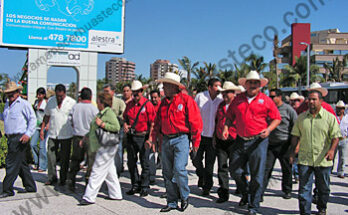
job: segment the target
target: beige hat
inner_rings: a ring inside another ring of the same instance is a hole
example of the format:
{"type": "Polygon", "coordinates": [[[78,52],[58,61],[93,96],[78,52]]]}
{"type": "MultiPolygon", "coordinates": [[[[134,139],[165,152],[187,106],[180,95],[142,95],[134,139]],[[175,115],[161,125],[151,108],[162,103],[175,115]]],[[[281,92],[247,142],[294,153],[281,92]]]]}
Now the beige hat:
{"type": "Polygon", "coordinates": [[[181,83],[180,82],[180,76],[177,74],[171,72],[167,72],[166,74],[165,72],[164,78],[157,80],[157,82],[164,83],[168,83],[176,85],[180,87],[181,88],[187,88],[181,83]]]}
{"type": "Polygon", "coordinates": [[[292,94],[291,92],[290,99],[291,100],[295,100],[300,99],[300,97],[298,93],[294,92],[292,94]]]}
{"type": "Polygon", "coordinates": [[[336,105],[336,107],[346,108],[346,107],[345,103],[341,100],[340,99],[336,105]]]}
{"type": "Polygon", "coordinates": [[[299,99],[303,101],[304,99],[305,101],[305,97],[301,95],[300,97],[299,95],[299,99]]]}
{"type": "Polygon", "coordinates": [[[17,84],[15,82],[11,81],[12,82],[8,82],[5,84],[5,88],[4,93],[8,93],[18,90],[22,90],[23,88],[21,85],[17,86],[17,84]]]}
{"type": "Polygon", "coordinates": [[[225,81],[223,85],[223,87],[222,89],[219,85],[218,87],[218,91],[224,92],[225,91],[233,90],[234,91],[238,91],[239,93],[240,89],[240,88],[232,83],[233,82],[227,81],[225,81]]]}
{"type": "Polygon", "coordinates": [[[240,87],[240,92],[242,93],[246,91],[244,87],[242,85],[238,85],[239,89],[240,87]]]}
{"type": "Polygon", "coordinates": [[[143,87],[142,83],[138,80],[133,80],[133,82],[131,84],[131,90],[133,91],[137,91],[141,89],[144,89],[148,87],[148,85],[144,85],[143,87]]]}
{"type": "Polygon", "coordinates": [[[315,90],[321,92],[322,96],[324,97],[328,94],[328,90],[327,89],[322,87],[319,83],[312,83],[308,89],[306,90],[311,91],[315,90]]]}
{"type": "Polygon", "coordinates": [[[238,83],[243,86],[245,86],[246,81],[249,80],[259,80],[261,83],[261,87],[263,87],[268,84],[268,79],[264,78],[260,78],[260,76],[257,71],[253,70],[251,71],[247,74],[245,78],[240,78],[238,79],[238,83]]]}

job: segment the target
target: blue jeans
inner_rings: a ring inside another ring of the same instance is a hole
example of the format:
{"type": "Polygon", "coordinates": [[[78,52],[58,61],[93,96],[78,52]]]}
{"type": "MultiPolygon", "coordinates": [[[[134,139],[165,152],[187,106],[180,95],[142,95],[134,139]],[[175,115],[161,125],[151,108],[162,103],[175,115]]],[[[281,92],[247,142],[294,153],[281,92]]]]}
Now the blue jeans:
{"type": "Polygon", "coordinates": [[[318,190],[318,194],[317,209],[320,210],[326,210],[330,192],[330,186],[329,188],[330,180],[331,167],[315,167],[303,165],[298,164],[299,174],[299,206],[301,215],[310,215],[311,213],[312,194],[313,174],[315,177],[315,185],[318,190]]]}
{"type": "Polygon", "coordinates": [[[347,149],[348,139],[344,139],[344,140],[339,141],[338,150],[339,155],[338,159],[337,174],[339,176],[344,176],[345,164],[346,164],[345,159],[347,155],[347,149]]]}
{"type": "Polygon", "coordinates": [[[123,142],[124,134],[123,127],[121,127],[120,132],[119,142],[116,154],[115,155],[115,164],[118,178],[120,175],[123,169],[124,158],[123,157],[123,142]]]}
{"type": "Polygon", "coordinates": [[[267,155],[268,142],[268,138],[262,139],[263,138],[258,138],[248,141],[244,140],[237,136],[236,143],[236,147],[232,154],[230,165],[230,171],[234,180],[236,181],[236,184],[243,196],[243,197],[248,196],[249,204],[249,211],[257,212],[257,211],[260,206],[259,202],[260,202],[263,191],[263,180],[265,172],[265,167],[267,155]],[[248,161],[249,165],[251,178],[250,184],[249,185],[245,177],[245,167],[248,161]]]}
{"type": "Polygon", "coordinates": [[[163,173],[165,184],[167,196],[167,205],[173,208],[177,208],[177,203],[179,199],[186,200],[188,199],[190,191],[188,184],[188,174],[186,168],[188,163],[189,151],[189,142],[188,135],[181,135],[181,136],[171,139],[165,136],[163,137],[162,150],[162,157],[163,173]]]}
{"type": "Polygon", "coordinates": [[[41,140],[40,139],[40,130],[38,129],[36,129],[32,137],[31,136],[31,141],[30,143],[34,160],[35,165],[38,165],[40,170],[46,170],[47,168],[47,155],[46,146],[48,138],[48,133],[46,130],[44,133],[44,140],[41,140]],[[40,141],[39,148],[37,147],[37,143],[39,140],[40,140],[40,141]]]}

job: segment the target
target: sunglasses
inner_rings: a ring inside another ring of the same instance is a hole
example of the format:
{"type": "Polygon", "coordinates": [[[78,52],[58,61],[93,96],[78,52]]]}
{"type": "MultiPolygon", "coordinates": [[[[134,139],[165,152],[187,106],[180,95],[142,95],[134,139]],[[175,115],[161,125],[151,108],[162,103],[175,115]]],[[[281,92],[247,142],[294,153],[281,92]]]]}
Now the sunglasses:
{"type": "Polygon", "coordinates": [[[5,95],[9,98],[15,97],[13,96],[17,93],[9,93],[5,95]]]}
{"type": "Polygon", "coordinates": [[[277,96],[268,96],[272,99],[276,97],[277,96]]]}

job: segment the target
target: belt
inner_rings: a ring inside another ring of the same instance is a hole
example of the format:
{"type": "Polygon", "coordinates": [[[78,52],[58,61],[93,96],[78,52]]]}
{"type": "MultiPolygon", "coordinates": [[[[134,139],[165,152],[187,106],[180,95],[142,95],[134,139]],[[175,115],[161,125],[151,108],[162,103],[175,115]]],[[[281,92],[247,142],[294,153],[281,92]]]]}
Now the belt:
{"type": "Polygon", "coordinates": [[[18,133],[16,134],[5,134],[6,138],[12,138],[16,137],[20,135],[22,136],[23,134],[18,133]]]}
{"type": "Polygon", "coordinates": [[[173,139],[183,135],[186,135],[186,133],[178,133],[176,134],[169,134],[167,135],[165,134],[163,135],[169,139],[173,139]]]}
{"type": "Polygon", "coordinates": [[[135,132],[130,135],[137,136],[146,136],[148,134],[145,130],[144,132],[135,132]]]}
{"type": "Polygon", "coordinates": [[[245,141],[250,141],[256,139],[260,137],[260,134],[254,136],[248,137],[237,136],[239,137],[245,141]]]}

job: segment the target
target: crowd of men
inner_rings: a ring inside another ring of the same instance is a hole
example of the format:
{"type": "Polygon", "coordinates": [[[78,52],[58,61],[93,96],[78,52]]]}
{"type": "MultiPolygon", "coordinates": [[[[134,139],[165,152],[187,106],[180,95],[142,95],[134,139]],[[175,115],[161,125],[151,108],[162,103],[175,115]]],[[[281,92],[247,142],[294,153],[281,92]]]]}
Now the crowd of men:
{"type": "MultiPolygon", "coordinates": [[[[222,84],[219,79],[213,78],[208,81],[208,90],[197,94],[194,98],[188,94],[178,75],[174,73],[167,73],[158,82],[163,87],[163,91],[154,90],[149,93],[149,99],[144,94],[148,86],[136,80],[130,85],[124,85],[122,99],[116,97],[114,86],[104,85],[103,92],[112,96],[111,108],[121,126],[119,143],[114,157],[115,175],[119,177],[124,170],[124,148],[127,148],[127,164],[130,175],[131,189],[125,193],[130,196],[138,193],[142,197],[148,196],[151,185],[155,183],[156,168],[162,168],[166,192],[164,196],[167,200],[167,204],[160,212],[168,212],[174,209],[185,210],[189,204],[188,174],[186,168],[190,156],[198,177],[197,186],[202,188],[202,196],[209,196],[213,185],[213,171],[216,158],[218,163],[218,174],[219,186],[217,204],[229,201],[229,172],[241,197],[239,207],[248,206],[248,214],[256,214],[259,209],[277,158],[281,166],[283,199],[292,199],[293,174],[299,181],[299,208],[301,214],[311,214],[312,197],[317,204],[318,214],[325,214],[330,192],[330,177],[336,152],[339,150],[338,177],[344,178],[344,173],[348,128],[348,117],[345,113],[345,104],[340,100],[336,105],[336,112],[323,99],[329,91],[314,82],[308,89],[308,99],[293,93],[289,98],[289,104],[283,100],[283,95],[280,89],[271,89],[268,96],[260,90],[267,85],[268,80],[260,77],[257,71],[251,71],[244,77],[238,79],[239,87],[228,81],[222,84]],[[315,197],[311,194],[315,175],[315,197]],[[137,170],[139,158],[142,171],[137,170]],[[154,156],[158,152],[157,164],[154,156]]],[[[6,172],[1,199],[14,195],[13,185],[18,175],[23,179],[24,192],[36,192],[37,188],[25,158],[26,145],[30,140],[35,164],[34,169],[43,172],[47,170],[48,179],[44,185],[53,185],[59,182],[56,168],[58,161],[60,165],[59,185],[63,187],[66,183],[71,190],[75,191],[76,177],[81,168],[80,164],[85,160],[88,165],[85,177],[87,185],[96,157],[87,149],[88,137],[91,121],[102,128],[106,125],[97,117],[98,109],[92,101],[92,91],[88,88],[83,88],[80,93],[78,102],[66,95],[65,86],[60,84],[55,87],[55,95],[48,99],[44,88],[37,89],[37,99],[33,107],[20,97],[21,87],[10,81],[6,86],[5,93],[8,99],[1,117],[4,122],[6,136],[8,140],[8,152],[6,160],[6,172]]],[[[94,204],[86,191],[84,198],[80,205],[94,204]]],[[[119,195],[116,199],[120,200],[123,196],[119,195]]]]}

